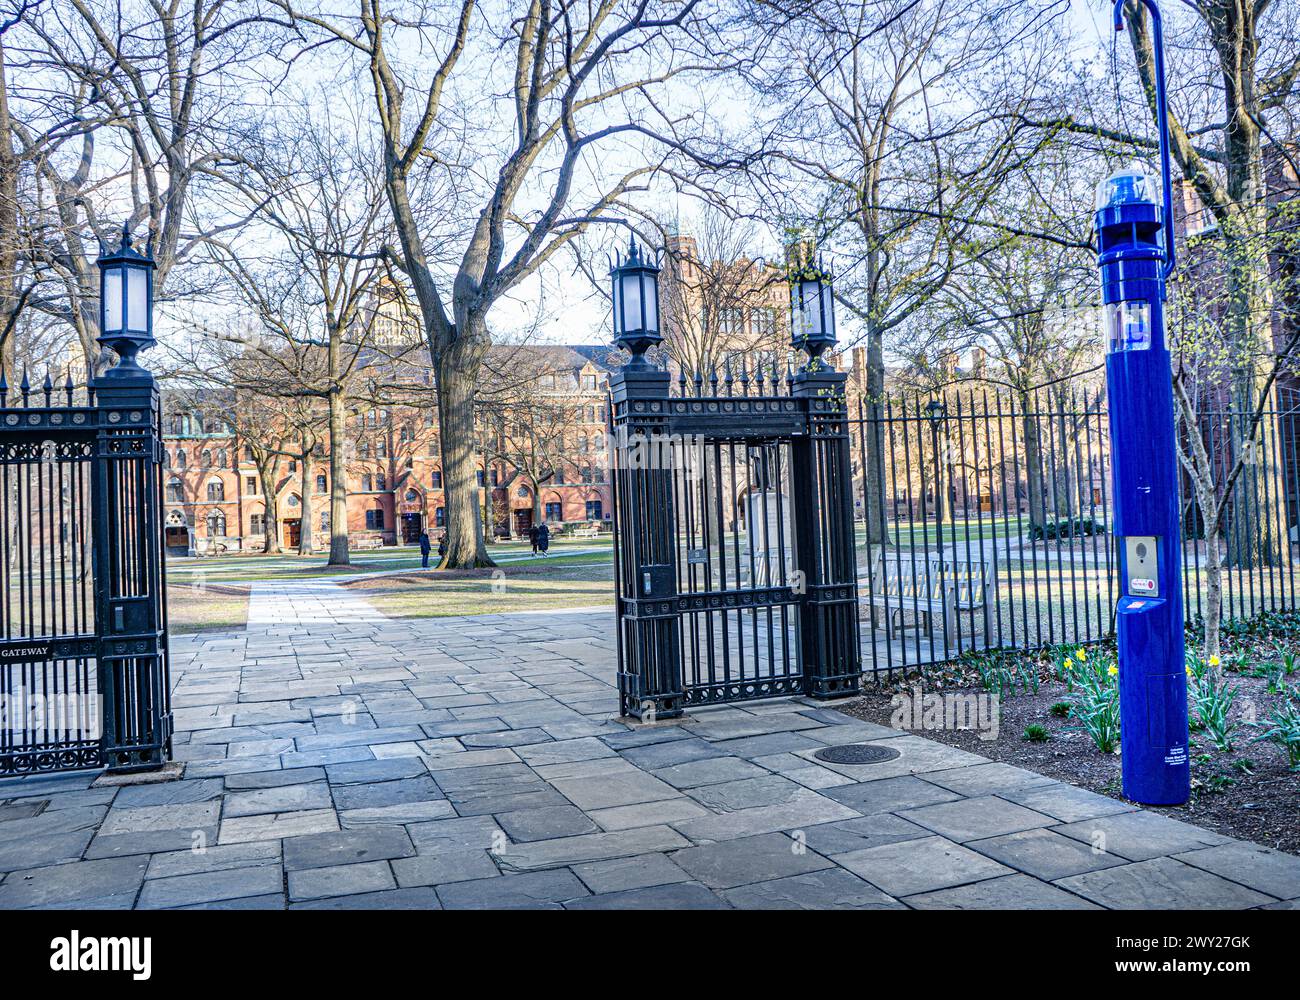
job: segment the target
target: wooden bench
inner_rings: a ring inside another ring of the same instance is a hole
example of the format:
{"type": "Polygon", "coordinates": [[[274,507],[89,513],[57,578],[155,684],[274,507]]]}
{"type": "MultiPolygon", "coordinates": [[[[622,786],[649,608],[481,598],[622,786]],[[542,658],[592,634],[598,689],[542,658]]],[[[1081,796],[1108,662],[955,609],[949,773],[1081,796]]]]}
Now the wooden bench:
{"type": "Polygon", "coordinates": [[[353,537],[349,541],[349,548],[354,551],[358,551],[374,549],[379,549],[383,547],[383,539],[379,536],[369,535],[353,537]]]}
{"type": "Polygon", "coordinates": [[[877,548],[874,556],[869,579],[859,586],[859,605],[869,608],[872,627],[877,628],[877,609],[884,609],[887,619],[886,626],[892,637],[896,621],[899,633],[904,629],[903,614],[910,611],[917,617],[916,628],[924,628],[926,636],[932,634],[935,616],[939,616],[947,633],[958,611],[981,611],[987,616],[992,606],[996,577],[989,562],[978,558],[966,558],[960,550],[933,553],[927,557],[917,553],[887,553],[877,548]]]}
{"type": "Polygon", "coordinates": [[[897,632],[904,630],[904,612],[913,612],[917,617],[916,628],[924,628],[927,635],[932,633],[934,616],[939,615],[946,628],[956,612],[954,588],[941,569],[941,561],[935,557],[918,559],[912,554],[897,553],[890,555],[877,549],[867,584],[859,587],[859,604],[869,609],[872,628],[878,628],[877,611],[884,610],[886,618],[885,627],[892,638],[897,622],[897,632]]]}

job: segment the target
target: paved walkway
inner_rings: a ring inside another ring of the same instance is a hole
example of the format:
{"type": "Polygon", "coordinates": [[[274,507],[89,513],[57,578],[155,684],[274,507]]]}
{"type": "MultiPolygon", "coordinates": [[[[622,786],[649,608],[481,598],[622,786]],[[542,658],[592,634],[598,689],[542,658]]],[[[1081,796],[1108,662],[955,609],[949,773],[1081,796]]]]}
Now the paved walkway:
{"type": "Polygon", "coordinates": [[[246,630],[177,637],[173,645],[177,758],[187,763],[183,781],[116,788],[92,786],[93,773],[0,781],[0,907],[673,907],[1042,908],[1296,906],[1300,897],[1300,859],[1227,838],[929,740],[864,723],[800,698],[699,711],[683,724],[632,729],[615,714],[612,620],[608,612],[522,614],[456,619],[390,620],[331,582],[257,585],[246,630]],[[832,766],[812,757],[823,746],[870,741],[900,752],[891,762],[832,766]]]}

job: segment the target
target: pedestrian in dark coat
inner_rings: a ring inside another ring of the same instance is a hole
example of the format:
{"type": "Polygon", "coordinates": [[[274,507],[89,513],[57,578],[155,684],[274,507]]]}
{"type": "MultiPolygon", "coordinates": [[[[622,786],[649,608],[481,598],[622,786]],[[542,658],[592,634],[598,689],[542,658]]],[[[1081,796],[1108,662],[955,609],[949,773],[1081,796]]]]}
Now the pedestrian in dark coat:
{"type": "Polygon", "coordinates": [[[446,532],[444,531],[440,537],[438,548],[438,554],[440,559],[446,555],[448,545],[446,532]]]}
{"type": "Polygon", "coordinates": [[[422,568],[428,568],[429,557],[432,546],[427,531],[421,531],[418,541],[422,560],[422,568]]]}
{"type": "Polygon", "coordinates": [[[544,557],[546,555],[549,545],[549,539],[550,533],[547,525],[544,523],[537,528],[535,544],[535,549],[539,549],[544,557]]]}
{"type": "Polygon", "coordinates": [[[535,526],[530,526],[528,530],[528,535],[531,546],[532,554],[535,555],[538,553],[539,543],[539,528],[535,526]]]}

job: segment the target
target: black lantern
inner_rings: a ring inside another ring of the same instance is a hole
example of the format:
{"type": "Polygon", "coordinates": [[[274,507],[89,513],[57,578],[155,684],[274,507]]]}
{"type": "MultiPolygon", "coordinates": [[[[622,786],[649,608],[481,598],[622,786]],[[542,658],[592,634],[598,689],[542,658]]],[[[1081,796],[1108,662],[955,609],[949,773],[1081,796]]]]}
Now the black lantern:
{"type": "Polygon", "coordinates": [[[810,258],[790,273],[792,346],[805,350],[811,361],[817,360],[824,351],[836,343],[833,291],[833,276],[820,261],[813,263],[810,258]]]}
{"type": "Polygon", "coordinates": [[[97,262],[100,269],[100,333],[98,342],[114,351],[119,356],[118,364],[106,373],[106,377],[126,378],[145,374],[136,360],[137,353],[153,345],[155,341],[152,332],[153,272],[156,266],[149,246],[147,256],[139,253],[130,244],[129,224],[124,224],[120,244],[116,249],[103,251],[97,262]]]}
{"type": "Polygon", "coordinates": [[[648,256],[643,256],[633,234],[625,257],[616,256],[611,268],[614,338],[617,345],[630,351],[633,356],[628,367],[648,367],[645,352],[663,340],[660,331],[657,281],[660,270],[658,264],[648,256]]]}
{"type": "Polygon", "coordinates": [[[933,429],[937,430],[940,423],[946,415],[946,407],[943,401],[939,399],[933,399],[926,404],[925,411],[933,429]]]}

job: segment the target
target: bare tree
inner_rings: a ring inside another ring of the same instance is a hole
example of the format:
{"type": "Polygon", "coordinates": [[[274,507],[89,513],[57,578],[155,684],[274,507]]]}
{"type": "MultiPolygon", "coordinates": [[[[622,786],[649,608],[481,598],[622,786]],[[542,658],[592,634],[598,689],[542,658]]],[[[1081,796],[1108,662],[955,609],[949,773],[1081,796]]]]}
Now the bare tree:
{"type": "Polygon", "coordinates": [[[384,145],[384,179],[406,273],[418,303],[436,375],[447,504],[448,545],[442,568],[489,566],[476,492],[474,398],[481,365],[492,343],[488,317],[495,304],[613,210],[628,193],[645,182],[698,127],[690,115],[657,98],[669,81],[707,74],[730,62],[702,43],[716,34],[705,0],[657,3],[646,0],[529,0],[511,4],[509,22],[479,9],[479,0],[462,0],[439,21],[443,9],[383,0],[362,0],[357,18],[336,17],[280,0],[301,26],[347,45],[365,62],[384,145]],[[458,193],[471,206],[460,258],[444,280],[430,263],[430,220],[416,209],[411,187],[431,167],[462,177],[458,193]],[[497,90],[511,112],[510,125],[473,134],[464,126],[469,109],[459,95],[468,87],[478,93],[497,90]],[[439,56],[402,60],[402,28],[428,42],[438,39],[439,56]],[[469,170],[453,163],[466,140],[469,170]]]}
{"type": "MultiPolygon", "coordinates": [[[[827,0],[790,17],[784,4],[760,5],[781,42],[759,64],[758,87],[781,103],[765,187],[786,209],[792,239],[835,251],[837,300],[858,323],[866,350],[864,397],[870,407],[884,402],[886,339],[918,317],[967,261],[970,241],[988,229],[1016,232],[1016,220],[988,211],[1005,177],[1035,153],[1032,132],[1012,114],[1052,62],[1051,23],[1037,20],[1031,6],[996,2],[885,0],[865,4],[848,0],[827,0]],[[800,191],[798,202],[780,195],[785,190],[800,191]],[[1031,26],[1045,36],[1028,42],[1031,26]],[[802,192],[812,182],[811,197],[802,192]]],[[[869,541],[882,542],[884,488],[883,441],[870,434],[865,452],[866,522],[869,541]]]]}
{"type": "Polygon", "coordinates": [[[209,244],[220,249],[215,258],[269,335],[242,345],[263,358],[274,375],[267,382],[248,384],[266,395],[323,400],[327,407],[330,472],[330,565],[349,564],[347,517],[347,415],[351,396],[363,367],[408,353],[419,342],[381,341],[377,330],[386,310],[400,318],[410,312],[400,282],[388,280],[391,254],[386,245],[390,229],[382,183],[371,167],[363,129],[302,107],[301,120],[289,133],[270,136],[256,162],[246,159],[247,170],[231,181],[271,230],[280,252],[250,260],[235,245],[210,239],[209,244]]]}
{"type": "Polygon", "coordinates": [[[145,230],[157,264],[156,296],[159,303],[194,291],[171,278],[174,265],[190,258],[207,236],[240,226],[244,220],[227,212],[221,199],[197,197],[223,169],[247,121],[231,97],[258,72],[257,63],[284,44],[265,29],[274,22],[261,0],[68,0],[59,4],[28,4],[18,27],[5,35],[6,54],[21,72],[21,87],[5,86],[9,104],[21,103],[24,114],[9,113],[4,138],[16,140],[15,154],[32,172],[31,234],[24,251],[49,285],[48,293],[33,294],[27,304],[59,315],[75,329],[90,369],[108,363],[96,343],[98,282],[95,260],[101,244],[125,222],[132,232],[145,230]]]}

